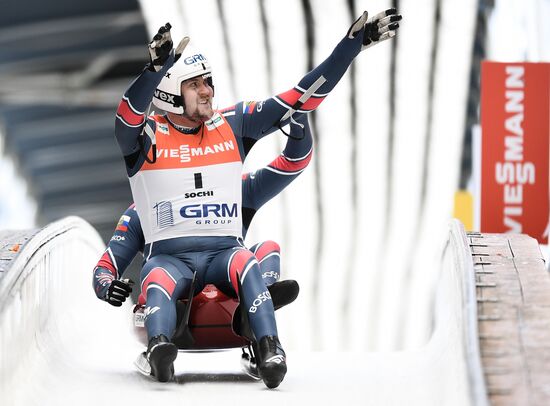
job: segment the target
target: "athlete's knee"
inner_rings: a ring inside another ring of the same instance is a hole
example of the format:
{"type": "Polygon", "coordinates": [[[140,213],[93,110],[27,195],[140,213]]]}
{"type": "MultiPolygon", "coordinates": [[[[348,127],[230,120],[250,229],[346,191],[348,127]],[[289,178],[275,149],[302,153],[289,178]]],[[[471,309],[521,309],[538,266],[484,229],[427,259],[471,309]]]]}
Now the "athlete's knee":
{"type": "Polygon", "coordinates": [[[184,290],[190,285],[193,278],[193,274],[190,270],[186,269],[184,264],[173,263],[178,260],[171,261],[171,258],[158,258],[156,257],[146,263],[141,272],[140,278],[141,280],[141,297],[146,302],[148,293],[153,289],[163,295],[169,300],[176,296],[179,296],[180,291],[184,290]]]}
{"type": "Polygon", "coordinates": [[[251,272],[258,272],[259,268],[257,259],[251,251],[244,249],[237,249],[230,258],[228,266],[229,274],[229,280],[236,292],[238,293],[238,278],[243,284],[250,271],[251,272]]]}
{"type": "Polygon", "coordinates": [[[141,286],[141,291],[144,296],[144,299],[147,300],[147,296],[153,288],[162,294],[169,300],[171,300],[176,287],[177,281],[165,267],[158,266],[151,269],[143,279],[142,277],[141,286]]]}
{"type": "Polygon", "coordinates": [[[276,241],[268,240],[256,245],[253,250],[254,254],[258,260],[260,262],[267,258],[271,256],[275,256],[280,257],[280,253],[281,249],[279,244],[276,241]]]}

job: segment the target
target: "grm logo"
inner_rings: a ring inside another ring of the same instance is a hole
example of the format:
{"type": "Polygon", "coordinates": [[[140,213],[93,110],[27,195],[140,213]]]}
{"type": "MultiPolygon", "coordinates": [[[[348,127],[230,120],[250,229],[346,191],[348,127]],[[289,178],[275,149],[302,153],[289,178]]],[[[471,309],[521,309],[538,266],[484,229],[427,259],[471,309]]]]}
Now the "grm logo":
{"type": "Polygon", "coordinates": [[[220,204],[196,204],[183,206],[180,210],[180,215],[185,218],[196,218],[207,217],[211,214],[217,217],[237,217],[237,204],[235,203],[231,206],[225,203],[220,204]]]}

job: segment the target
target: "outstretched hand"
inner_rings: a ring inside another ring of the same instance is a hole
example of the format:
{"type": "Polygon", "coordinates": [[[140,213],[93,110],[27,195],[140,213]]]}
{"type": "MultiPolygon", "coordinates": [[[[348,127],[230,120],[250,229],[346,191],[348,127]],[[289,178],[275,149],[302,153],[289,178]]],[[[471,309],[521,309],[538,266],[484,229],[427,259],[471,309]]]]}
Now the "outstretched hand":
{"type": "Polygon", "coordinates": [[[361,51],[395,36],[399,27],[399,23],[402,19],[402,17],[394,7],[377,14],[369,20],[367,10],[353,23],[349,30],[347,35],[349,39],[355,38],[359,35],[363,35],[361,51]]]}
{"type": "MultiPolygon", "coordinates": [[[[157,33],[149,44],[148,48],[150,56],[150,70],[160,71],[170,56],[173,48],[173,43],[170,31],[172,27],[170,23],[166,23],[165,25],[160,27],[157,33]]],[[[190,40],[190,37],[184,37],[180,42],[174,51],[175,61],[180,57],[190,40]]]]}

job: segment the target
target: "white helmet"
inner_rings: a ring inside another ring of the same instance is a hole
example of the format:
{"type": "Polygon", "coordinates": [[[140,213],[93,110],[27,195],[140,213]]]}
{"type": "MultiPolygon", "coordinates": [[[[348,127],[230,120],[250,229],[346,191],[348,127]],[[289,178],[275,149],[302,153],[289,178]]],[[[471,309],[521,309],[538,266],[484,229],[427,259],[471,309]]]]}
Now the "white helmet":
{"type": "Polygon", "coordinates": [[[183,81],[199,76],[209,80],[209,85],[213,88],[211,77],[211,67],[206,57],[202,53],[194,52],[196,53],[182,55],[172,67],[167,72],[155,91],[152,101],[155,106],[165,111],[177,114],[183,114],[185,109],[184,101],[181,92],[181,85],[183,81]]]}

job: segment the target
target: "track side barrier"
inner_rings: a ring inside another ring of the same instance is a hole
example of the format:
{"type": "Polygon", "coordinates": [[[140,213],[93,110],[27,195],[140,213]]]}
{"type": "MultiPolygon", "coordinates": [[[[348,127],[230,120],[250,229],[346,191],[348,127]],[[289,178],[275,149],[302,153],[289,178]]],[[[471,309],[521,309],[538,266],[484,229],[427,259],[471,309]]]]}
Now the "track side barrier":
{"type": "MultiPolygon", "coordinates": [[[[428,308],[432,318],[432,332],[428,341],[422,347],[392,354],[396,361],[382,371],[384,375],[381,380],[390,382],[401,390],[388,397],[380,398],[376,404],[390,404],[464,406],[487,406],[488,402],[479,354],[477,323],[476,290],[472,259],[464,228],[458,220],[452,220],[448,225],[446,235],[439,253],[439,258],[434,264],[437,268],[437,280],[430,298],[432,305],[428,308]],[[402,374],[403,369],[408,373],[402,374]]],[[[425,274],[430,274],[429,264],[426,260],[425,274]]],[[[381,361],[388,365],[389,356],[381,361]]]]}
{"type": "Polygon", "coordinates": [[[71,323],[78,332],[79,320],[65,318],[71,316],[70,307],[75,305],[75,301],[85,301],[91,291],[91,271],[105,246],[96,230],[81,218],[75,217],[68,217],[47,226],[34,235],[22,248],[0,280],[0,392],[2,396],[2,404],[18,404],[17,389],[33,387],[37,382],[26,382],[30,368],[35,368],[37,361],[37,354],[47,353],[52,342],[60,338],[60,324],[71,323]]]}
{"type": "Polygon", "coordinates": [[[464,361],[466,365],[468,392],[470,401],[470,405],[481,406],[485,406],[489,405],[488,396],[482,368],[479,344],[476,287],[476,283],[471,251],[463,224],[454,218],[449,225],[449,243],[446,251],[450,250],[454,261],[453,267],[457,276],[462,283],[461,289],[462,295],[462,336],[464,352],[464,361]]]}

